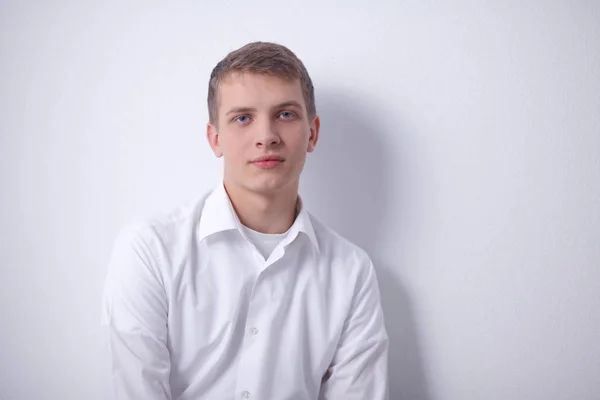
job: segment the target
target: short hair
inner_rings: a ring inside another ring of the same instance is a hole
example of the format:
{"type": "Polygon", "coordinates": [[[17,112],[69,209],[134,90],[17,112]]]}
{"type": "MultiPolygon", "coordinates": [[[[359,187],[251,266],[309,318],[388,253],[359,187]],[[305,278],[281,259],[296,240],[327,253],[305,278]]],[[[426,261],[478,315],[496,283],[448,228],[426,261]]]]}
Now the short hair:
{"type": "Polygon", "coordinates": [[[218,89],[221,82],[232,73],[250,73],[276,76],[288,80],[299,79],[309,119],[316,117],[316,108],[313,83],[303,63],[293,52],[283,45],[267,42],[253,42],[231,52],[214,67],[210,77],[208,91],[208,99],[209,123],[216,123],[218,119],[218,89]]]}

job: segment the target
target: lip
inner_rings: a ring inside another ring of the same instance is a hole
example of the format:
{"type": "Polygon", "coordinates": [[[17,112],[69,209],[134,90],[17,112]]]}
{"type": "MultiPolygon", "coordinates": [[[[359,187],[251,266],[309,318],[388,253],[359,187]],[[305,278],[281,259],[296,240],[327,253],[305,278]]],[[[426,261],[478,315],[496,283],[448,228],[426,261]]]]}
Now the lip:
{"type": "Polygon", "coordinates": [[[284,162],[284,160],[282,157],[274,155],[265,155],[267,156],[262,156],[255,159],[250,163],[259,168],[264,169],[269,169],[274,168],[284,162]]]}
{"type": "Polygon", "coordinates": [[[275,155],[265,155],[252,160],[251,162],[253,163],[258,162],[273,161],[277,161],[282,162],[284,159],[282,157],[275,155]]]}

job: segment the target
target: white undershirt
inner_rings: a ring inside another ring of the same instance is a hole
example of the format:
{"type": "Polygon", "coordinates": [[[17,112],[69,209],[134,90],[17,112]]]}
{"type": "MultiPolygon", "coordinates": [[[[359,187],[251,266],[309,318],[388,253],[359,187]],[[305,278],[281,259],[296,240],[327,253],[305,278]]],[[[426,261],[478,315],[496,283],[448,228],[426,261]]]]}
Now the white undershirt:
{"type": "Polygon", "coordinates": [[[243,225],[241,225],[242,230],[248,239],[257,249],[266,261],[270,255],[280,242],[284,240],[290,231],[280,234],[267,234],[256,231],[249,228],[243,225]]]}

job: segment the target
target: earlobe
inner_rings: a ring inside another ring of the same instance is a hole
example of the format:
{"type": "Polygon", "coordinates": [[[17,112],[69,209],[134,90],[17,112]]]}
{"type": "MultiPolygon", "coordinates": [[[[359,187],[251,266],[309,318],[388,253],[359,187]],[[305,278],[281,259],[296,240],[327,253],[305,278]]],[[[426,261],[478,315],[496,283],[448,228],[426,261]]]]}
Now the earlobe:
{"type": "Polygon", "coordinates": [[[215,125],[207,124],[207,138],[208,142],[216,157],[222,157],[223,155],[220,145],[219,134],[215,125]]]}

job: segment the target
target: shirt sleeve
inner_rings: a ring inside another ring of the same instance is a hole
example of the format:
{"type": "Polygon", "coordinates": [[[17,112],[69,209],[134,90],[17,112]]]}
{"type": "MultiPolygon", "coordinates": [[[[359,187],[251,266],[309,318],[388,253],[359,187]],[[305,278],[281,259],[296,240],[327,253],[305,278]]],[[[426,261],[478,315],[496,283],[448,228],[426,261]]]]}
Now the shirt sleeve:
{"type": "Polygon", "coordinates": [[[380,302],[380,294],[373,264],[368,260],[369,267],[366,272],[362,285],[357,285],[358,289],[355,295],[350,313],[346,321],[332,362],[323,380],[320,392],[319,400],[333,400],[337,399],[354,400],[385,400],[389,399],[388,386],[388,352],[389,340],[384,324],[384,320],[380,302]]]}
{"type": "Polygon", "coordinates": [[[108,327],[111,354],[113,390],[116,400],[131,400],[135,399],[154,400],[171,400],[169,383],[170,365],[170,356],[167,346],[167,298],[154,254],[138,229],[127,228],[121,233],[115,243],[109,264],[103,295],[103,324],[108,327]]]}

